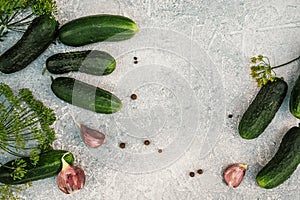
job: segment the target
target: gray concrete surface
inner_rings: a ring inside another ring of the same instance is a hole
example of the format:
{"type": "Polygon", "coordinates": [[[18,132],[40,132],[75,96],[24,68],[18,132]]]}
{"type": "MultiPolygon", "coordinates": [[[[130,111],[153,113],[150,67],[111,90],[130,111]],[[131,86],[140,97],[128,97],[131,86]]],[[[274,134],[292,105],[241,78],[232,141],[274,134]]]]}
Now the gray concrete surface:
{"type": "MultiPolygon", "coordinates": [[[[74,195],[64,195],[57,187],[55,177],[35,182],[22,196],[21,199],[65,200],[70,199],[102,200],[133,199],[143,200],[204,199],[271,199],[299,199],[300,194],[299,190],[300,170],[296,170],[292,177],[276,189],[266,190],[259,187],[255,181],[256,174],[273,156],[285,132],[291,127],[300,123],[288,112],[288,100],[291,88],[300,71],[298,61],[276,71],[277,75],[284,78],[289,84],[288,94],[283,104],[270,125],[259,138],[249,141],[241,139],[237,131],[237,126],[241,116],[259,89],[249,75],[250,57],[262,54],[269,57],[274,66],[300,56],[300,0],[249,1],[229,0],[210,1],[154,0],[107,0],[63,0],[57,2],[59,10],[58,17],[61,24],[81,16],[103,13],[124,15],[135,20],[140,28],[139,33],[131,40],[114,43],[99,43],[76,48],[65,46],[59,42],[51,47],[26,69],[11,75],[0,74],[0,79],[16,90],[26,86],[32,90],[35,96],[56,111],[58,119],[55,125],[57,139],[54,143],[54,148],[70,150],[76,157],[76,164],[85,170],[87,177],[85,188],[74,195]],[[111,91],[122,99],[124,106],[120,113],[109,115],[97,114],[66,104],[55,97],[50,88],[50,73],[41,76],[47,57],[55,53],[84,49],[97,49],[109,52],[117,59],[117,68],[111,75],[100,77],[71,72],[67,75],[111,91]],[[88,149],[80,139],[79,131],[72,120],[72,116],[78,121],[104,132],[107,137],[105,144],[98,149],[88,149]],[[227,165],[236,162],[249,163],[249,168],[241,185],[235,189],[230,188],[225,185],[222,178],[222,171],[227,165]],[[204,169],[204,174],[190,177],[189,172],[200,168],[204,169]],[[128,145],[123,150],[118,147],[119,142],[124,142],[128,145]],[[138,97],[134,102],[130,98],[131,93],[136,93],[138,97]],[[147,147],[143,143],[146,138],[152,143],[147,147]],[[138,64],[134,64],[134,56],[138,57],[138,64]],[[162,153],[158,153],[158,149],[162,149],[162,153]],[[233,117],[227,118],[230,113],[233,117]]],[[[8,48],[20,35],[14,34],[6,41],[0,44],[1,52],[8,48]]]]}

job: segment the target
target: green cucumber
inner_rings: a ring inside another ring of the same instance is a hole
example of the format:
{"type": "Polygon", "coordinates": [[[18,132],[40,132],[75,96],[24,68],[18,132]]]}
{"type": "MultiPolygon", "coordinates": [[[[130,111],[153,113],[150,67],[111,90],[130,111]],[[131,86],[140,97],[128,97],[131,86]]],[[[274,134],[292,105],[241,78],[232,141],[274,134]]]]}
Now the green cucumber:
{"type": "Polygon", "coordinates": [[[60,28],[59,33],[59,38],[61,42],[67,45],[72,46],[81,46],[97,42],[106,41],[119,41],[128,39],[134,36],[138,31],[138,27],[134,21],[128,18],[123,16],[102,14],[100,15],[94,15],[78,18],[66,23],[60,28]]]}
{"type": "Polygon", "coordinates": [[[57,36],[58,30],[58,23],[53,16],[42,15],[34,19],[25,32],[20,40],[14,45],[0,56],[0,71],[7,74],[16,72],[22,70],[38,57],[39,55],[43,53],[54,40],[57,36]]]}
{"type": "Polygon", "coordinates": [[[114,113],[118,111],[122,108],[122,103],[120,99],[116,96],[108,91],[102,89],[86,83],[80,81],[73,78],[65,77],[58,77],[52,81],[51,88],[54,94],[59,98],[70,104],[89,110],[99,113],[103,113],[107,114],[114,113]]]}
{"type": "Polygon", "coordinates": [[[260,90],[244,114],[239,124],[238,129],[240,136],[245,139],[253,139],[257,137],[265,130],[272,120],[280,107],[286,95],[288,87],[287,83],[283,80],[279,78],[275,78],[274,82],[269,82],[260,89],[260,90]]]}
{"type": "Polygon", "coordinates": [[[281,142],[280,146],[278,150],[274,156],[259,172],[256,177],[256,180],[259,186],[266,189],[270,189],[278,186],[287,180],[293,173],[296,169],[300,161],[300,127],[292,127],[284,136],[281,142]]]}
{"type": "Polygon", "coordinates": [[[291,112],[293,116],[300,119],[300,76],[299,76],[295,83],[291,92],[289,104],[290,113],[291,112]]]}
{"type": "Polygon", "coordinates": [[[12,167],[14,167],[13,163],[17,160],[13,160],[8,162],[0,167],[0,182],[4,184],[14,185],[19,184],[21,184],[34,181],[51,177],[57,175],[60,171],[62,167],[62,163],[61,158],[65,155],[64,159],[70,164],[72,165],[74,161],[74,157],[73,156],[70,152],[63,150],[50,150],[50,151],[43,153],[39,155],[39,160],[36,165],[32,165],[32,162],[31,162],[29,157],[26,157],[20,158],[25,161],[26,165],[25,170],[27,170],[24,177],[21,179],[16,179],[15,181],[11,175],[13,171],[12,167]]]}
{"type": "Polygon", "coordinates": [[[89,74],[96,75],[105,75],[109,74],[113,72],[116,66],[116,62],[114,58],[109,54],[103,51],[93,50],[86,50],[84,51],[79,51],[63,53],[60,53],[53,55],[47,59],[46,63],[46,67],[49,72],[56,74],[61,74],[66,73],[72,71],[78,71],[89,74]]]}

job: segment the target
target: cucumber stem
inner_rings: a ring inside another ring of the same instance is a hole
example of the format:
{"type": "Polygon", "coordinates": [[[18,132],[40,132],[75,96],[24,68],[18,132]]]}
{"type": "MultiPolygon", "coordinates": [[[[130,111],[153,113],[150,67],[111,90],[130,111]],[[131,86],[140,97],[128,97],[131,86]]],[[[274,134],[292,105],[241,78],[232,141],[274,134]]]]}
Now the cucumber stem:
{"type": "Polygon", "coordinates": [[[42,71],[42,75],[44,75],[47,70],[47,68],[45,66],[44,69],[42,71]]]}

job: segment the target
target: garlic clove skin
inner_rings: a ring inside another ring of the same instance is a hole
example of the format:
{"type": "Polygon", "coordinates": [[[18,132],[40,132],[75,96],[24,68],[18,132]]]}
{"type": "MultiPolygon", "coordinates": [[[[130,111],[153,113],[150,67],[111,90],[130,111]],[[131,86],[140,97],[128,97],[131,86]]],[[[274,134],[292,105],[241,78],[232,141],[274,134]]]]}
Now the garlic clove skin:
{"type": "Polygon", "coordinates": [[[81,168],[74,166],[69,165],[64,159],[63,156],[62,159],[63,166],[61,171],[60,172],[57,177],[57,183],[60,190],[67,194],[71,194],[78,191],[84,187],[85,183],[85,174],[83,170],[81,168]]]}
{"type": "Polygon", "coordinates": [[[247,165],[245,164],[236,163],[231,165],[230,165],[224,170],[224,174],[223,175],[225,183],[230,187],[231,187],[235,188],[239,186],[242,181],[246,171],[247,167],[247,165]]]}
{"type": "Polygon", "coordinates": [[[80,126],[81,136],[86,145],[92,148],[96,148],[100,146],[104,143],[105,137],[105,135],[104,134],[100,132],[90,128],[82,124],[80,124],[80,126]]]}

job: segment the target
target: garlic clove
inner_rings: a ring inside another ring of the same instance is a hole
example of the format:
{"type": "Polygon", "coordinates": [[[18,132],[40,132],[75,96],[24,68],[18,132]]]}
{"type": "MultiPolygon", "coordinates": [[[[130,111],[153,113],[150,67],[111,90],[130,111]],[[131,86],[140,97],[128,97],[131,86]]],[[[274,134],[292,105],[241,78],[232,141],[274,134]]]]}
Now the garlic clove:
{"type": "Polygon", "coordinates": [[[225,183],[230,187],[231,187],[235,188],[239,186],[242,181],[246,171],[247,167],[247,165],[245,164],[236,163],[231,165],[230,165],[224,170],[224,174],[223,175],[225,183]]]}
{"type": "Polygon", "coordinates": [[[100,132],[90,128],[82,124],[80,124],[80,126],[81,136],[86,145],[93,148],[96,148],[102,145],[103,144],[105,139],[105,135],[104,134],[100,132]]]}
{"type": "Polygon", "coordinates": [[[62,162],[63,166],[61,171],[60,172],[57,177],[57,183],[60,190],[67,194],[71,194],[78,191],[84,187],[85,181],[85,174],[83,170],[81,168],[74,166],[69,165],[64,159],[64,155],[62,158],[62,162]]]}

